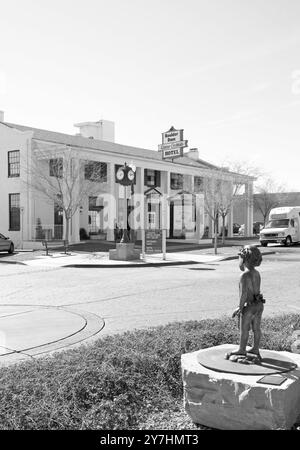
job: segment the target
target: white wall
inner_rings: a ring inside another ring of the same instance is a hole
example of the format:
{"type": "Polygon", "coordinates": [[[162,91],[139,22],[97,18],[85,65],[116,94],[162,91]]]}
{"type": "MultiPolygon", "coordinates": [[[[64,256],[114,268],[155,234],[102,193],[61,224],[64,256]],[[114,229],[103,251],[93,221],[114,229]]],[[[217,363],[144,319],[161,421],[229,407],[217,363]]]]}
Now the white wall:
{"type": "Polygon", "coordinates": [[[20,160],[26,160],[27,156],[30,151],[32,132],[21,132],[0,123],[0,208],[1,212],[0,217],[0,232],[5,235],[10,237],[14,242],[16,248],[21,245],[21,239],[22,231],[9,231],[9,194],[14,193],[20,193],[20,205],[23,209],[23,235],[23,239],[26,239],[28,232],[28,226],[30,211],[30,200],[28,194],[28,187],[24,181],[24,170],[21,163],[20,173],[20,177],[8,178],[8,151],[19,150],[20,152],[20,160]]]}

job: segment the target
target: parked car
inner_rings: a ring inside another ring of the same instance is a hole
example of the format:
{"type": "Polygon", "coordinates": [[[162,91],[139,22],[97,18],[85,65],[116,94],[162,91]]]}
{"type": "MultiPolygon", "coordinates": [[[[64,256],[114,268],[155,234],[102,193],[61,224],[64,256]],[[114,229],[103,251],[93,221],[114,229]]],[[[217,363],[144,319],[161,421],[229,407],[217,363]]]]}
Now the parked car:
{"type": "Polygon", "coordinates": [[[0,252],[5,251],[11,254],[14,252],[14,245],[12,241],[7,237],[6,237],[0,233],[0,252]]]}
{"type": "Polygon", "coordinates": [[[263,228],[263,223],[258,221],[256,222],[254,222],[253,225],[253,233],[255,234],[259,234],[261,229],[263,228]]]}
{"type": "Polygon", "coordinates": [[[233,232],[234,234],[238,233],[240,228],[240,224],[236,223],[234,223],[233,226],[233,232]]]}

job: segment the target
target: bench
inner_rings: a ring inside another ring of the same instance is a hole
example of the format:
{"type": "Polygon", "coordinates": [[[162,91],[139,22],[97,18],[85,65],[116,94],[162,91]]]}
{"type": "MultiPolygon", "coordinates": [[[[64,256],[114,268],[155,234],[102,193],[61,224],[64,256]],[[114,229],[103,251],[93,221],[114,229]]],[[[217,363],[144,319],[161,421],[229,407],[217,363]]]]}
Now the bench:
{"type": "Polygon", "coordinates": [[[47,257],[49,253],[49,250],[54,250],[59,248],[62,247],[64,248],[64,253],[67,254],[67,241],[65,240],[44,240],[43,239],[42,244],[45,248],[47,257]]]}

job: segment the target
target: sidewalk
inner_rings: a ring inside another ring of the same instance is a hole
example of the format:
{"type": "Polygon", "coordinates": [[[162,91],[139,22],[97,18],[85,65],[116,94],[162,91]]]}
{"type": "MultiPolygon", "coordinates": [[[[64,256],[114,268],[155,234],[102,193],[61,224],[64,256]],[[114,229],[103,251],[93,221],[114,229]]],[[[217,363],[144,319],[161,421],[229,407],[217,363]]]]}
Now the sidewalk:
{"type": "MultiPolygon", "coordinates": [[[[207,240],[201,244],[168,243],[166,258],[164,261],[162,254],[146,255],[145,260],[121,261],[109,260],[109,253],[104,251],[93,251],[93,246],[85,247],[86,251],[82,251],[83,244],[73,245],[70,252],[67,255],[59,251],[52,251],[50,255],[46,256],[44,250],[40,250],[32,252],[28,251],[16,250],[15,254],[9,256],[2,254],[0,258],[0,263],[13,264],[21,264],[34,267],[66,267],[89,268],[96,267],[101,268],[132,267],[166,266],[171,265],[203,264],[213,262],[230,260],[238,258],[237,252],[243,245],[250,244],[259,245],[258,240],[237,240],[227,241],[225,246],[219,246],[216,255],[212,246],[211,240],[207,240]],[[77,251],[73,251],[75,247],[77,251]]],[[[270,250],[268,251],[264,250],[261,254],[272,254],[276,252],[270,250]]]]}

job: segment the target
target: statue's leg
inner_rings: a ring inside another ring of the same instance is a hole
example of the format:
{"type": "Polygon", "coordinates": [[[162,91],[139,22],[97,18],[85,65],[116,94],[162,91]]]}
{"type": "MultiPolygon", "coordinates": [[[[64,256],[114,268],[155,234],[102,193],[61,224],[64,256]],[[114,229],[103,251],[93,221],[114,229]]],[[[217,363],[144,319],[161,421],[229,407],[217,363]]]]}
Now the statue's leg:
{"type": "Polygon", "coordinates": [[[248,342],[251,323],[252,314],[250,308],[246,307],[241,315],[240,330],[240,343],[239,348],[235,351],[231,352],[231,355],[246,355],[246,347],[248,342]]]}
{"type": "Polygon", "coordinates": [[[262,313],[264,308],[262,303],[261,303],[257,306],[257,310],[252,322],[252,328],[254,336],[254,344],[252,348],[247,352],[250,353],[260,356],[259,350],[259,346],[261,338],[261,325],[262,313]]]}

